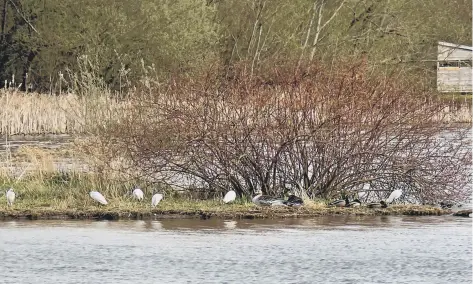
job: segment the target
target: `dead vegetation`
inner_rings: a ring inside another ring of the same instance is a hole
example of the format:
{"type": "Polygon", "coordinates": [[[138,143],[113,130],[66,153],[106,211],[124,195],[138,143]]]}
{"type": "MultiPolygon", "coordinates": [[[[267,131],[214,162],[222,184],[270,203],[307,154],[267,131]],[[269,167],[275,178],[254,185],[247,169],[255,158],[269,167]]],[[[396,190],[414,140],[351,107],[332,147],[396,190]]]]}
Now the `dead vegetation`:
{"type": "Polygon", "coordinates": [[[444,117],[445,104],[438,100],[434,100],[415,85],[394,74],[389,77],[369,76],[365,74],[363,66],[351,63],[336,69],[329,69],[322,66],[312,66],[311,72],[296,77],[284,68],[276,67],[264,77],[250,77],[243,70],[235,70],[232,79],[223,81],[207,73],[200,79],[173,78],[168,84],[152,85],[135,93],[133,106],[129,110],[131,114],[119,122],[112,122],[97,130],[93,143],[84,146],[85,151],[101,146],[100,160],[104,169],[118,171],[125,176],[146,180],[152,183],[160,182],[174,187],[204,189],[207,194],[217,196],[230,189],[235,190],[239,196],[251,196],[260,189],[266,194],[281,196],[289,190],[311,199],[318,198],[330,199],[357,192],[366,183],[371,184],[371,197],[379,200],[386,198],[393,189],[403,189],[404,202],[433,202],[445,199],[460,200],[470,195],[468,166],[471,162],[469,130],[447,123],[440,123],[444,117]]]}
{"type": "MultiPolygon", "coordinates": [[[[384,77],[365,74],[363,65],[351,63],[335,68],[313,65],[310,72],[296,75],[288,68],[277,66],[263,77],[245,74],[245,68],[235,68],[230,77],[223,79],[211,72],[203,72],[200,78],[173,77],[166,83],[147,80],[124,99],[113,99],[105,87],[82,86],[80,96],[65,96],[69,101],[59,108],[43,109],[39,115],[46,116],[68,106],[80,123],[55,126],[67,131],[87,134],[76,141],[68,154],[88,165],[88,174],[74,168],[64,171],[58,167],[53,156],[33,148],[21,149],[14,158],[8,156],[1,173],[4,185],[16,187],[50,207],[62,209],[87,206],[87,192],[93,188],[119,201],[123,193],[136,183],[169,191],[185,188],[189,195],[217,199],[230,189],[235,190],[239,197],[248,198],[260,189],[266,194],[281,196],[290,191],[309,200],[338,198],[344,195],[353,195],[367,183],[371,185],[369,197],[374,200],[385,199],[393,189],[402,189],[404,193],[401,201],[407,203],[434,203],[440,200],[461,200],[470,195],[468,166],[471,162],[470,130],[447,122],[444,101],[436,100],[399,75],[384,77]],[[11,165],[24,160],[30,165],[13,174],[11,165]],[[106,96],[99,96],[101,89],[106,96]]],[[[24,123],[10,117],[34,118],[37,112],[11,111],[2,114],[9,122],[24,123]]],[[[34,105],[23,103],[41,96],[16,94],[19,98],[16,109],[32,109],[34,105]]],[[[38,105],[51,103],[62,98],[46,96],[38,105]]],[[[10,125],[5,128],[11,134],[22,128],[10,125]]],[[[2,100],[10,95],[3,93],[2,100]]],[[[30,206],[38,206],[33,200],[30,206]]]]}
{"type": "Polygon", "coordinates": [[[128,104],[126,100],[119,100],[110,95],[105,88],[98,93],[91,93],[86,96],[81,96],[77,94],[65,94],[60,96],[36,93],[29,93],[0,89],[0,103],[2,107],[0,109],[0,134],[9,136],[14,135],[32,135],[55,134],[85,134],[87,131],[87,125],[97,123],[117,117],[124,112],[128,104]]]}
{"type": "MultiPolygon", "coordinates": [[[[34,135],[57,134],[75,134],[88,135],[88,126],[114,119],[119,122],[133,103],[133,99],[119,99],[109,94],[107,89],[98,90],[94,93],[83,96],[71,93],[57,96],[37,93],[27,93],[0,89],[0,125],[0,135],[34,135]]],[[[432,118],[440,123],[472,123],[471,102],[459,102],[431,97],[426,97],[424,101],[426,109],[442,103],[442,110],[432,118]]],[[[294,99],[289,93],[275,89],[274,93],[279,93],[278,103],[285,103],[289,100],[294,99]]],[[[185,102],[180,99],[174,107],[183,107],[195,102],[185,102]]],[[[189,97],[189,101],[196,98],[189,97]]],[[[134,96],[131,92],[130,97],[134,96]]]]}

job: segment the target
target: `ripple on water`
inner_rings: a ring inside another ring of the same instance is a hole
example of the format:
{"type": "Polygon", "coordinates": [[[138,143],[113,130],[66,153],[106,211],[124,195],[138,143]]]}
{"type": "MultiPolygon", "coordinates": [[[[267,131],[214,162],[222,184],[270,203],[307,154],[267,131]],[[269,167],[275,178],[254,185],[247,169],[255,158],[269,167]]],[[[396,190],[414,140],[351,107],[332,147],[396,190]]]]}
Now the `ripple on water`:
{"type": "Polygon", "coordinates": [[[471,283],[471,219],[447,217],[386,217],[348,218],[344,216],[309,219],[273,220],[201,220],[123,221],[34,221],[24,222],[14,221],[0,223],[0,248],[4,261],[0,269],[0,283],[231,283],[471,283]]]}

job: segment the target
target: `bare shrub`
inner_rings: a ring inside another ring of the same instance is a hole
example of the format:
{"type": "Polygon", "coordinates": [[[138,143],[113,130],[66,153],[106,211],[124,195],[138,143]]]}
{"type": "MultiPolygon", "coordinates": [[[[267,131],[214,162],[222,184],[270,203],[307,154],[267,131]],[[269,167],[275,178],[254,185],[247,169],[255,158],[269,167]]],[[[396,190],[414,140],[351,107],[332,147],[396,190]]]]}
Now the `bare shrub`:
{"type": "Polygon", "coordinates": [[[197,80],[172,79],[165,85],[157,85],[137,93],[127,116],[102,128],[98,137],[107,148],[109,155],[103,155],[103,161],[125,160],[120,170],[133,176],[183,187],[203,188],[210,194],[218,194],[231,188],[241,195],[253,195],[258,189],[267,194],[282,195],[288,190],[313,198],[331,198],[361,190],[364,183],[371,183],[370,198],[385,198],[393,189],[403,188],[405,201],[427,202],[443,199],[462,199],[471,192],[467,186],[470,181],[469,168],[471,158],[469,130],[442,122],[443,104],[432,99],[425,93],[395,74],[387,78],[380,76],[367,76],[362,65],[351,64],[335,69],[318,66],[311,66],[311,73],[295,77],[290,70],[277,67],[263,78],[245,76],[244,68],[234,71],[232,79],[222,82],[210,73],[197,80]]]}

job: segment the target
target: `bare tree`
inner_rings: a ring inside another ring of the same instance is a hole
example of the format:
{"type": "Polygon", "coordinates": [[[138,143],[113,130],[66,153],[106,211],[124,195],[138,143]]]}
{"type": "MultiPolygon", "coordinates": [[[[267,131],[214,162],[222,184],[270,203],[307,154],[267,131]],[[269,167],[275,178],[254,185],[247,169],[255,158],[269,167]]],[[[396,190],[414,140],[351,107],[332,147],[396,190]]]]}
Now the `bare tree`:
{"type": "Polygon", "coordinates": [[[289,190],[313,198],[332,198],[344,194],[354,194],[366,183],[371,184],[369,198],[385,198],[394,189],[403,188],[405,200],[411,202],[427,202],[445,199],[461,199],[470,194],[468,166],[471,162],[469,129],[451,126],[443,116],[443,105],[439,102],[426,100],[426,95],[414,87],[406,87],[401,77],[365,77],[362,64],[332,70],[323,66],[312,66],[311,73],[295,81],[280,68],[275,68],[271,83],[240,77],[229,83],[222,90],[216,80],[209,76],[199,81],[172,81],[165,90],[161,87],[151,94],[143,94],[120,123],[109,125],[99,137],[107,141],[116,141],[109,146],[124,159],[133,171],[127,171],[153,182],[158,181],[184,187],[191,185],[204,188],[211,194],[218,194],[231,188],[241,195],[251,195],[259,189],[268,194],[281,195],[289,190]]]}

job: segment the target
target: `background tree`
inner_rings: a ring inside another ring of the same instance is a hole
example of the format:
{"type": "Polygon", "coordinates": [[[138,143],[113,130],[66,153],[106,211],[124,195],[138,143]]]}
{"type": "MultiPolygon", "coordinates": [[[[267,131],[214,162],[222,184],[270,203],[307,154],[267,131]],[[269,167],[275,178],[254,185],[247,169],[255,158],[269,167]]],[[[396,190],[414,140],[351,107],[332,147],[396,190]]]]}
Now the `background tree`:
{"type": "Polygon", "coordinates": [[[158,74],[166,74],[180,70],[186,71],[215,59],[215,51],[217,40],[217,26],[213,24],[214,6],[207,6],[205,2],[185,1],[140,1],[134,4],[127,1],[101,1],[87,0],[79,3],[75,1],[57,2],[19,1],[15,4],[18,10],[14,9],[12,0],[8,7],[11,18],[7,18],[8,23],[5,33],[6,40],[2,43],[0,69],[0,77],[5,79],[31,69],[31,77],[39,90],[48,90],[51,79],[54,83],[58,78],[58,72],[66,69],[77,70],[77,56],[88,55],[94,58],[101,76],[113,89],[118,87],[120,74],[126,69],[134,70],[129,75],[129,80],[136,81],[141,69],[141,59],[148,65],[154,64],[158,74]]]}
{"type": "Polygon", "coordinates": [[[251,0],[235,1],[219,0],[195,1],[187,0],[171,1],[167,0],[113,1],[84,0],[79,3],[71,0],[61,1],[5,0],[1,8],[0,79],[3,81],[12,77],[21,78],[27,71],[37,90],[47,91],[58,82],[58,73],[67,69],[78,70],[77,56],[84,55],[95,58],[99,75],[114,89],[119,89],[126,82],[136,86],[142,72],[142,66],[154,66],[154,72],[161,78],[177,72],[194,76],[201,66],[214,65],[224,74],[231,75],[232,66],[241,62],[247,62],[246,73],[263,76],[276,62],[283,61],[292,62],[292,69],[317,61],[328,63],[341,59],[354,60],[364,57],[369,71],[377,73],[398,69],[428,86],[434,86],[435,64],[428,61],[436,59],[437,41],[449,41],[461,44],[471,45],[471,26],[472,2],[467,0],[445,1],[438,0],[426,1],[398,0],[381,1],[375,0],[298,0],[290,2],[279,0],[251,0]]]}

